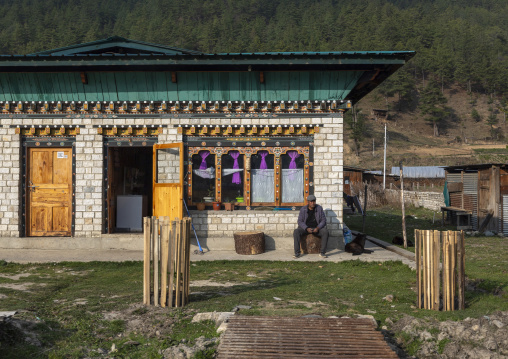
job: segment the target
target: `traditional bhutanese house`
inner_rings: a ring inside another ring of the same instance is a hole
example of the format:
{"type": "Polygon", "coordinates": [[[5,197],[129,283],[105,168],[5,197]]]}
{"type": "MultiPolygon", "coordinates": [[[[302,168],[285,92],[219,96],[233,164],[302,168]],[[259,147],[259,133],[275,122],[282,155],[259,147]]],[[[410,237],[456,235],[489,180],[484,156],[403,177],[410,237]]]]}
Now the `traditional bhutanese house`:
{"type": "Polygon", "coordinates": [[[445,200],[446,207],[441,210],[449,213],[456,224],[460,227],[483,231],[492,231],[508,235],[508,164],[479,164],[475,165],[451,166],[445,168],[446,179],[445,200]]]}
{"type": "Polygon", "coordinates": [[[0,56],[0,130],[2,135],[0,181],[0,235],[20,237],[59,236],[107,238],[110,233],[140,231],[142,216],[163,214],[186,203],[202,245],[230,246],[233,231],[260,230],[266,234],[268,248],[277,248],[280,239],[291,237],[297,221],[297,209],[305,204],[306,195],[315,194],[325,210],[332,236],[331,247],[341,235],[343,176],[343,113],[409,60],[415,53],[409,51],[221,53],[211,54],[114,37],[103,40],[21,56],[0,56]],[[220,209],[227,203],[235,203],[236,211],[214,211],[212,201],[220,209]],[[206,204],[204,212],[195,210],[200,202],[206,204]]]}

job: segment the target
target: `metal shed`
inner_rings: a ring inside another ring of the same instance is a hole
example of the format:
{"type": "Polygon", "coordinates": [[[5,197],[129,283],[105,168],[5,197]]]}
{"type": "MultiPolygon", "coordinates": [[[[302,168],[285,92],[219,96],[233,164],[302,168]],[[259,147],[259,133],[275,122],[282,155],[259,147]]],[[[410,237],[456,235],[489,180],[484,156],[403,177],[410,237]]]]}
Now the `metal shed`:
{"type": "Polygon", "coordinates": [[[508,164],[478,164],[476,165],[450,166],[445,168],[446,177],[445,202],[448,200],[447,206],[450,207],[470,211],[471,217],[471,227],[475,230],[485,231],[487,230],[508,235],[508,164]],[[448,198],[446,198],[446,190],[448,193],[448,198]]]}

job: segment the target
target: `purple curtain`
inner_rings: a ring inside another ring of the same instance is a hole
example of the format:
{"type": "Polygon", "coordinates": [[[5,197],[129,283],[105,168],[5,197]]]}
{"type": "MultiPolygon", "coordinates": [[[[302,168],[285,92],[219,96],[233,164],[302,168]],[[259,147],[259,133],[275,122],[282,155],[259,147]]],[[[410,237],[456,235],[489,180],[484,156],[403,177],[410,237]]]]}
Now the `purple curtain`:
{"type": "Polygon", "coordinates": [[[267,166],[265,158],[268,156],[268,151],[261,151],[258,153],[261,157],[261,160],[260,169],[267,169],[267,166]]]}
{"type": "Polygon", "coordinates": [[[296,151],[288,151],[287,153],[291,159],[289,167],[289,169],[295,169],[297,168],[295,160],[301,155],[296,151]]]}
{"type": "Polygon", "coordinates": [[[206,158],[210,153],[210,151],[200,151],[199,153],[200,157],[201,155],[202,161],[199,168],[200,170],[204,170],[207,169],[206,158]]]}
{"type": "MultiPolygon", "coordinates": [[[[233,169],[239,169],[238,158],[240,155],[241,154],[237,151],[232,151],[228,153],[234,160],[234,161],[233,169]]],[[[232,183],[236,184],[240,184],[241,182],[241,177],[239,172],[236,172],[233,174],[232,183]]]]}
{"type": "MultiPolygon", "coordinates": [[[[289,169],[296,169],[297,167],[296,162],[296,158],[297,158],[301,155],[296,151],[288,151],[287,153],[291,159],[289,167],[289,169]]],[[[289,177],[290,181],[293,181],[294,179],[294,174],[290,172],[289,177]]]]}

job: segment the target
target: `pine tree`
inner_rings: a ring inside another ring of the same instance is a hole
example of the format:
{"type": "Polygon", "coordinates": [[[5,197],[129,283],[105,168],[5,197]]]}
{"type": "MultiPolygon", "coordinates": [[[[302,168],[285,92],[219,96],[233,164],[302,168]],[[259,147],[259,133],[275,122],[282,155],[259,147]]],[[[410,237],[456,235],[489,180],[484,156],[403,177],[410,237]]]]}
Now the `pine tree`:
{"type": "Polygon", "coordinates": [[[420,96],[419,107],[422,113],[427,117],[424,119],[433,125],[434,132],[434,136],[439,136],[439,125],[444,122],[448,114],[448,110],[446,106],[447,100],[443,95],[439,87],[435,81],[432,80],[428,82],[426,87],[421,91],[420,96]]]}

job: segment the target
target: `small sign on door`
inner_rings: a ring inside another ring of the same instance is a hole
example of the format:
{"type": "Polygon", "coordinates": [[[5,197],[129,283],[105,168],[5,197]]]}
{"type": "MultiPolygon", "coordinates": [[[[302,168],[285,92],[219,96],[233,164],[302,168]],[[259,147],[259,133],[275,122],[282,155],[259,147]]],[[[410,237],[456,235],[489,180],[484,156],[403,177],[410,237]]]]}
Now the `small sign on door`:
{"type": "Polygon", "coordinates": [[[57,152],[57,158],[68,158],[68,156],[64,154],[66,153],[64,152],[57,152]]]}

